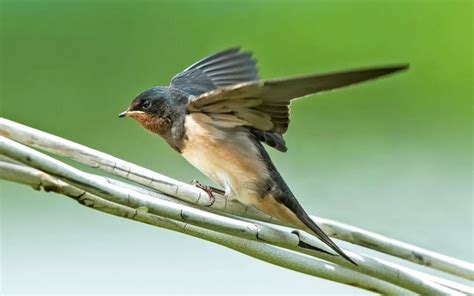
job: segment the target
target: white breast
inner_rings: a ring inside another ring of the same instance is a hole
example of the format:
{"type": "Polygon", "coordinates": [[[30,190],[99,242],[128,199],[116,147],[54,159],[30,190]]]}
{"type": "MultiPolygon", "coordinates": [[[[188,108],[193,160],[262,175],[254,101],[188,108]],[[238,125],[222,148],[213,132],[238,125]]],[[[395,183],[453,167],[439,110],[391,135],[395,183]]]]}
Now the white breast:
{"type": "Polygon", "coordinates": [[[185,130],[186,138],[181,152],[184,157],[194,166],[207,176],[225,189],[228,196],[233,197],[244,203],[253,203],[252,200],[256,198],[257,187],[260,180],[264,180],[268,175],[267,171],[263,163],[260,159],[260,153],[249,138],[245,130],[237,128],[229,129],[220,129],[213,125],[211,119],[206,115],[202,113],[192,113],[186,116],[185,123],[185,130]]]}

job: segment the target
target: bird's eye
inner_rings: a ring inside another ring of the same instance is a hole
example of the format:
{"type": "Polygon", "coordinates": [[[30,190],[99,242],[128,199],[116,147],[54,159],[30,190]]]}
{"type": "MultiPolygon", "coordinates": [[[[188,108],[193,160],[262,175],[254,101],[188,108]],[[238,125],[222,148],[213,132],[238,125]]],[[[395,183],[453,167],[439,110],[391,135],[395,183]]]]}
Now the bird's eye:
{"type": "Polygon", "coordinates": [[[142,108],[145,110],[150,108],[152,104],[150,100],[147,100],[142,103],[142,108]]]}

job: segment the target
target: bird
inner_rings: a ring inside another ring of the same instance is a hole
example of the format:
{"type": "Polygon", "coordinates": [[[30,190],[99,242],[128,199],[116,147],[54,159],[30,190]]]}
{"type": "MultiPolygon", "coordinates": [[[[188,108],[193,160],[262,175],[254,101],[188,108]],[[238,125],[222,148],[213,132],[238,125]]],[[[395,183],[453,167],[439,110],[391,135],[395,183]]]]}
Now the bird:
{"type": "Polygon", "coordinates": [[[127,110],[119,114],[119,118],[130,117],[136,120],[147,130],[159,135],[191,164],[223,189],[203,185],[197,182],[195,186],[204,189],[211,197],[213,192],[223,194],[229,199],[235,199],[245,205],[253,206],[279,220],[314,235],[340,256],[353,264],[357,265],[310,217],[285,182],[269,156],[264,144],[281,152],[287,152],[287,146],[283,135],[287,132],[290,121],[290,105],[293,100],[317,93],[344,87],[408,69],[409,64],[399,64],[323,74],[316,74],[266,80],[261,80],[258,73],[257,64],[252,52],[241,51],[240,47],[233,47],[208,56],[191,65],[172,78],[169,86],[156,86],[142,92],[132,100],[127,110]]]}

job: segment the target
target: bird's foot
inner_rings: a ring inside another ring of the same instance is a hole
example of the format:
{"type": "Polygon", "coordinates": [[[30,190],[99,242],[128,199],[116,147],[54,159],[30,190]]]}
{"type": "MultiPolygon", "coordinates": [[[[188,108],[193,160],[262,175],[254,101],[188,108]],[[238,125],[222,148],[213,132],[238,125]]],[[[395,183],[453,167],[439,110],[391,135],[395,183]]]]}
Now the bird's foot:
{"type": "Polygon", "coordinates": [[[225,191],[214,187],[201,184],[200,182],[194,179],[189,183],[203,190],[207,193],[211,200],[211,205],[213,204],[215,200],[214,193],[221,195],[225,195],[225,191]]]}

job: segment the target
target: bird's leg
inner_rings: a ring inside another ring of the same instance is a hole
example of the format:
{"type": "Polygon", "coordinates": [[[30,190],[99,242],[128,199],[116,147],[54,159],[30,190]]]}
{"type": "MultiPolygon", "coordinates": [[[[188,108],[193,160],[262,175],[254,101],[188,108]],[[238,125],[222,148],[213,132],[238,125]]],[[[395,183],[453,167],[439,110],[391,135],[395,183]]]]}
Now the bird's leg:
{"type": "Polygon", "coordinates": [[[215,200],[215,198],[213,193],[216,193],[220,195],[225,195],[226,192],[225,191],[214,187],[201,184],[200,182],[195,179],[194,178],[191,182],[191,184],[205,191],[209,196],[212,200],[212,204],[215,200]]]}

